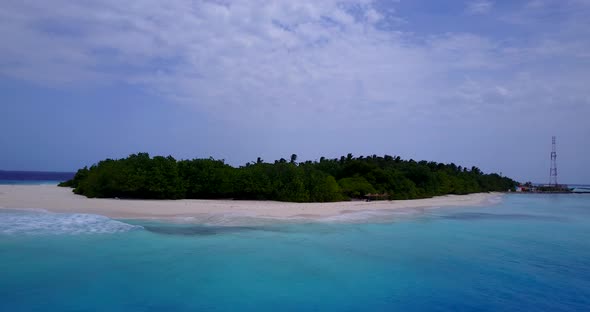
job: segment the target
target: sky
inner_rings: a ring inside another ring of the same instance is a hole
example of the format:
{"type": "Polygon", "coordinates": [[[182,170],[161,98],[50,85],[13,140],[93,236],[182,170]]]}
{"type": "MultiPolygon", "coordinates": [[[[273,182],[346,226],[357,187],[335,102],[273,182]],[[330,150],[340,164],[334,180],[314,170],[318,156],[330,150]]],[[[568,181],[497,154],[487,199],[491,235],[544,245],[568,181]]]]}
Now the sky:
{"type": "Polygon", "coordinates": [[[0,169],[72,171],[106,158],[121,158],[140,151],[156,155],[171,155],[178,159],[215,157],[237,166],[261,157],[267,162],[296,153],[300,160],[317,160],[322,156],[333,158],[350,153],[354,155],[385,155],[479,167],[485,172],[497,172],[520,181],[549,182],[551,136],[557,136],[559,183],[590,183],[590,0],[532,0],[528,1],[326,0],[271,1],[253,0],[157,0],[57,0],[49,1],[5,0],[0,5],[0,169]]]}

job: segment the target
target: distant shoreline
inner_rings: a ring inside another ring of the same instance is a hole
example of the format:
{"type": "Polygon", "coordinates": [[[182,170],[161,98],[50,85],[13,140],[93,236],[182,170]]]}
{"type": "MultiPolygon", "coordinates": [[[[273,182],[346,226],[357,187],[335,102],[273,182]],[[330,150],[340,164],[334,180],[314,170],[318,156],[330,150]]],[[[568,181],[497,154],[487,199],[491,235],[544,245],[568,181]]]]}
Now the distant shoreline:
{"type": "Polygon", "coordinates": [[[52,185],[0,185],[0,208],[37,209],[44,209],[51,212],[96,214],[118,219],[135,219],[178,220],[184,218],[199,220],[218,217],[257,218],[283,220],[315,220],[325,218],[345,216],[351,213],[374,212],[384,212],[396,210],[442,207],[476,206],[488,203],[494,198],[500,197],[503,193],[480,193],[465,195],[448,195],[425,199],[382,201],[374,201],[370,202],[356,201],[325,203],[294,203],[270,201],[226,200],[131,200],[87,198],[83,196],[74,194],[70,188],[59,187],[52,185]]]}

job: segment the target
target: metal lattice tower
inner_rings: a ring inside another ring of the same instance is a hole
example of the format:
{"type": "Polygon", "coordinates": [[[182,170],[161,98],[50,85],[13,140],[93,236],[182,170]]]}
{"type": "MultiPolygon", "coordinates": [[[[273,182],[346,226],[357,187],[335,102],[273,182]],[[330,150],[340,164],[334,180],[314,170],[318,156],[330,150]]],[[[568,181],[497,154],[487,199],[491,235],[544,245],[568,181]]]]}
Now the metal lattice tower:
{"type": "Polygon", "coordinates": [[[556,157],[557,159],[556,150],[556,138],[554,135],[552,138],[552,144],[551,161],[550,176],[550,180],[549,184],[553,186],[558,186],[557,177],[557,168],[556,157]]]}

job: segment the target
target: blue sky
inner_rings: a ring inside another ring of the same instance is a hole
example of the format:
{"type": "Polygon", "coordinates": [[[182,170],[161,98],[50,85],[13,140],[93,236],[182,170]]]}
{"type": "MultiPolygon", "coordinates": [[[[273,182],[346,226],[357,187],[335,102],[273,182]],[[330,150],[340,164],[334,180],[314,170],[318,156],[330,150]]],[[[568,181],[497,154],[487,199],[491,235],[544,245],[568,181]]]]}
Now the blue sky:
{"type": "Polygon", "coordinates": [[[388,154],[478,167],[487,172],[500,172],[519,180],[548,181],[551,135],[558,136],[559,181],[571,183],[590,182],[590,122],[590,0],[470,1],[373,1],[369,0],[229,1],[142,0],[26,1],[5,1],[0,2],[0,147],[0,169],[27,170],[73,170],[105,158],[119,158],[135,152],[168,155],[178,158],[217,157],[237,166],[260,157],[269,161],[295,153],[302,159],[317,159],[321,156],[388,154]]]}

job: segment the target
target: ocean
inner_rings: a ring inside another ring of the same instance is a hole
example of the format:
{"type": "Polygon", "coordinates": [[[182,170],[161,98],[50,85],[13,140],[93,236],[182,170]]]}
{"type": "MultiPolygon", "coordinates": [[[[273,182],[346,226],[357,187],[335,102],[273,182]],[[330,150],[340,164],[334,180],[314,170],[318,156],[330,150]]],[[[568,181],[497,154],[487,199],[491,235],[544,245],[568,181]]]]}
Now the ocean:
{"type": "Polygon", "coordinates": [[[0,209],[0,311],[439,311],[590,311],[590,194],[511,194],[484,206],[414,210],[391,218],[369,214],[365,220],[300,223],[278,222],[252,225],[226,226],[132,220],[114,220],[96,215],[51,213],[41,210],[0,209]]]}
{"type": "Polygon", "coordinates": [[[34,171],[10,171],[0,170],[0,184],[9,185],[28,185],[51,184],[56,184],[73,178],[76,173],[70,172],[56,172],[34,171]]]}

